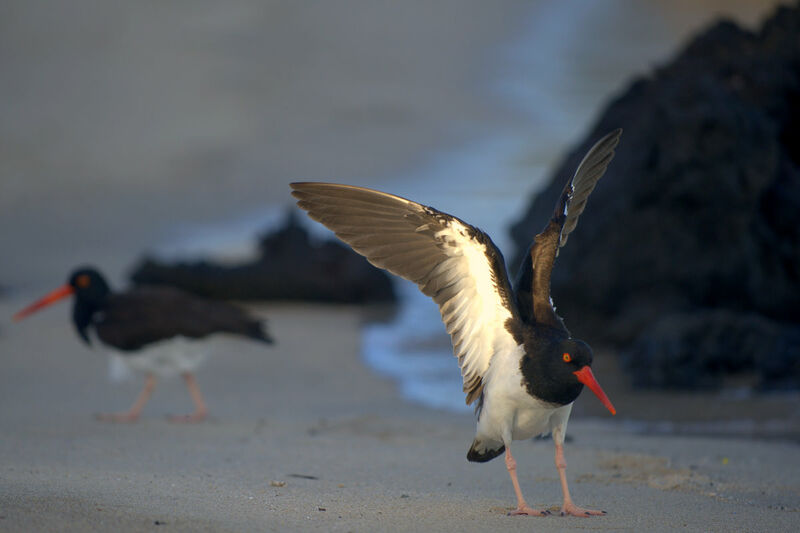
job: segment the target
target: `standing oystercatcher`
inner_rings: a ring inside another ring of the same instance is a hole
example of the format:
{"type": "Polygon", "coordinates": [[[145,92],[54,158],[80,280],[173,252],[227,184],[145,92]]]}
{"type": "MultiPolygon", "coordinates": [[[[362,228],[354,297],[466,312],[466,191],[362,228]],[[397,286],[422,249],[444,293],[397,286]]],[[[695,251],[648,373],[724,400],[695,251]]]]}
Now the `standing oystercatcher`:
{"type": "Polygon", "coordinates": [[[469,461],[486,462],[505,452],[505,461],[517,498],[517,509],[509,514],[546,515],[550,511],[530,509],[521,493],[510,448],[512,442],[552,431],[555,448],[555,458],[563,493],[562,515],[588,516],[606,514],[602,511],[582,509],[573,503],[567,485],[563,444],[568,420],[574,401],[586,385],[614,415],[616,411],[591,372],[592,351],[586,343],[573,338],[556,312],[550,294],[551,273],[559,248],[564,245],[585,207],[587,198],[611,161],[622,131],[618,129],[601,138],[588,152],[564,190],[548,225],[537,235],[522,266],[515,291],[511,289],[502,255],[486,234],[456,217],[400,197],[359,187],[321,183],[292,183],[293,195],[311,218],[323,224],[376,266],[414,282],[437,303],[461,368],[467,405],[477,400],[477,434],[466,456],[469,461]]]}
{"type": "Polygon", "coordinates": [[[165,377],[181,373],[193,400],[195,411],[190,415],[170,417],[174,422],[193,422],[203,420],[208,412],[192,372],[207,356],[199,347],[200,340],[215,333],[228,333],[272,344],[273,340],[264,329],[261,321],[247,314],[244,310],[224,302],[206,300],[167,286],[137,287],[125,292],[112,292],[103,276],[95,268],[79,268],[71,274],[67,283],[14,315],[14,320],[19,320],[67,296],[74,295],[72,320],[78,334],[87,344],[91,344],[90,326],[101,343],[112,349],[114,357],[131,369],[144,371],[146,375],[145,386],[128,412],[97,415],[100,420],[119,422],[132,422],[138,419],[156,384],[156,376],[165,377]]]}

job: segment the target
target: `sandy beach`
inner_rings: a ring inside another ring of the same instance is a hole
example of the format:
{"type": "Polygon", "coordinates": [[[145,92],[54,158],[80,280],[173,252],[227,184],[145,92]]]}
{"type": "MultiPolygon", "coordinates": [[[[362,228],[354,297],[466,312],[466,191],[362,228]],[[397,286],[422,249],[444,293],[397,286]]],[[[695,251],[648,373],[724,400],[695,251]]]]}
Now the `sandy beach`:
{"type": "MultiPolygon", "coordinates": [[[[513,492],[502,460],[482,465],[468,463],[464,457],[474,431],[473,417],[442,413],[404,403],[391,384],[372,375],[359,361],[359,309],[276,305],[260,308],[280,342],[274,349],[224,338],[212,342],[217,354],[197,375],[211,409],[212,419],[200,425],[174,425],[164,417],[190,409],[189,398],[179,380],[162,382],[138,424],[108,425],[92,419],[93,412],[126,408],[142,383],[136,381],[114,386],[105,380],[105,358],[76,344],[64,308],[49,310],[3,337],[4,369],[0,381],[0,531],[436,531],[530,531],[610,530],[615,531],[792,531],[797,525],[800,491],[797,444],[750,440],[636,435],[605,419],[579,418],[570,422],[567,455],[573,495],[580,504],[608,510],[609,516],[589,519],[555,516],[544,518],[507,517],[505,513],[513,506],[513,492]]],[[[531,505],[558,508],[561,495],[550,440],[518,442],[515,451],[524,490],[531,505]]],[[[7,316],[21,301],[3,301],[0,311],[7,316]]],[[[594,399],[583,395],[577,402],[586,405],[594,399]]]]}
{"type": "MultiPolygon", "coordinates": [[[[475,465],[464,457],[475,433],[473,416],[432,410],[404,400],[395,383],[370,371],[361,360],[361,328],[367,312],[360,308],[273,303],[252,308],[268,320],[278,345],[269,347],[222,337],[208,341],[214,355],[197,375],[212,418],[195,426],[168,423],[166,416],[190,411],[190,399],[180,379],[160,383],[138,424],[100,424],[92,413],[127,409],[141,387],[141,379],[111,383],[102,347],[84,347],[74,333],[67,303],[12,324],[12,313],[62,282],[75,265],[90,262],[99,265],[119,287],[136,258],[186,228],[217,223],[255,210],[290,206],[287,182],[299,179],[326,179],[373,186],[405,174],[436,154],[498,125],[535,130],[537,123],[491,93],[486,78],[509,66],[496,60],[499,48],[518,38],[533,8],[548,4],[523,2],[349,3],[347,10],[329,3],[239,1],[149,5],[78,2],[57,5],[12,1],[0,8],[0,173],[0,531],[424,531],[796,531],[800,525],[800,426],[796,394],[745,398],[631,392],[609,354],[599,355],[595,372],[621,413],[613,420],[595,399],[585,394],[577,401],[566,447],[570,487],[577,504],[609,511],[605,518],[507,517],[515,497],[502,459],[475,465]],[[691,434],[710,420],[720,421],[722,438],[691,434]],[[743,431],[727,431],[743,417],[750,425],[743,431]]],[[[531,506],[558,508],[561,496],[551,440],[520,441],[514,450],[523,490],[531,506]]],[[[722,9],[709,7],[702,15],[677,14],[669,21],[682,36],[722,9]]],[[[749,23],[768,9],[737,1],[738,10],[749,23]]],[[[543,167],[558,154],[530,156],[543,167]]]]}

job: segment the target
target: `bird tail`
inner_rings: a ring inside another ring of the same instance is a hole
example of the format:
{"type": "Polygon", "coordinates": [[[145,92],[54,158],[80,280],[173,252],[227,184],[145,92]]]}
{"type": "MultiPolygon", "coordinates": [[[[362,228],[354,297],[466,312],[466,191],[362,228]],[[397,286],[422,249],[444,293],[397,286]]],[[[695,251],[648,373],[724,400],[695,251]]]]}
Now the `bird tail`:
{"type": "Polygon", "coordinates": [[[248,324],[247,336],[255,340],[258,340],[268,344],[273,344],[276,342],[274,340],[267,331],[266,326],[266,322],[262,321],[253,321],[248,324]]]}
{"type": "Polygon", "coordinates": [[[505,445],[499,442],[487,442],[481,441],[475,438],[467,454],[468,461],[473,462],[487,462],[502,454],[505,450],[505,445]]]}

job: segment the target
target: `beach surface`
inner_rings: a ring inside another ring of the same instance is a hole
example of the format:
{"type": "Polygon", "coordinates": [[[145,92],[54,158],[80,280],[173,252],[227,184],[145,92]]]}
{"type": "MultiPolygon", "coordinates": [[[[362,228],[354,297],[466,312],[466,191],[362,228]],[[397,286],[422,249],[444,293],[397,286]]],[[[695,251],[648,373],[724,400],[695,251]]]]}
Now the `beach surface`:
{"type": "MultiPolygon", "coordinates": [[[[800,511],[800,481],[797,476],[798,445],[745,439],[638,435],[605,418],[578,418],[570,422],[566,450],[572,495],[579,505],[608,511],[608,516],[587,518],[551,516],[543,518],[505,516],[516,502],[502,459],[485,464],[468,463],[465,456],[474,432],[474,419],[414,406],[401,399],[392,383],[373,376],[359,360],[359,332],[363,312],[355,308],[276,305],[256,309],[268,321],[279,343],[274,348],[220,337],[210,343],[215,355],[197,375],[212,414],[208,422],[191,425],[168,423],[165,416],[191,410],[188,395],[179,379],[161,382],[138,424],[111,424],[94,421],[92,412],[127,409],[142,382],[108,383],[102,349],[92,351],[77,343],[63,307],[49,310],[3,334],[3,371],[0,376],[0,531],[531,531],[613,530],[617,531],[790,531],[796,528],[800,511]]],[[[530,505],[558,510],[561,496],[551,440],[516,442],[514,451],[523,490],[530,505]]],[[[0,310],[5,317],[23,301],[3,300],[0,310]]],[[[590,396],[582,395],[579,405],[596,401],[590,396]]]]}
{"type": "MultiPolygon", "coordinates": [[[[566,449],[571,492],[577,504],[609,512],[599,518],[505,516],[516,502],[503,460],[474,465],[465,459],[475,429],[472,415],[442,412],[407,402],[395,382],[375,375],[362,361],[362,327],[368,311],[352,307],[274,304],[252,308],[267,320],[278,345],[270,347],[222,337],[208,341],[213,355],[197,376],[212,416],[207,422],[191,425],[169,423],[165,415],[189,412],[192,403],[180,379],[160,382],[139,423],[101,424],[92,414],[127,409],[143,384],[141,376],[119,384],[109,381],[104,349],[84,346],[73,331],[67,302],[17,323],[11,323],[12,313],[64,282],[70,270],[83,262],[97,264],[118,288],[140,254],[236,217],[289,207],[288,181],[305,179],[336,180],[367,186],[397,185],[441,151],[467,146],[485,130],[553,139],[508,167],[547,169],[590,122],[598,103],[623,84],[617,74],[643,68],[607,56],[600,35],[618,35],[617,49],[638,50],[624,42],[645,41],[638,29],[662,26],[650,13],[658,4],[611,2],[615,15],[593,33],[545,24],[576,60],[525,73],[525,84],[554,74],[564,86],[549,108],[571,107],[581,121],[553,124],[545,113],[531,117],[498,96],[490,80],[514,67],[503,50],[511,42],[537,53],[523,35],[534,14],[568,22],[585,11],[580,1],[565,16],[558,2],[352,2],[347,9],[328,3],[238,1],[185,3],[5,2],[0,10],[0,250],[0,531],[586,531],[796,531],[800,522],[800,493],[797,397],[721,398],[715,395],[638,394],[626,388],[610,356],[599,354],[595,372],[621,413],[613,419],[590,394],[577,400],[566,449]],[[709,420],[720,421],[723,438],[675,433],[702,432],[709,420]],[[601,82],[573,80],[573,70],[596,73],[601,82]],[[618,22],[631,15],[643,25],[618,22]]],[[[515,443],[521,485],[530,505],[557,510],[562,498],[550,440],[515,443]]],[[[758,2],[711,2],[700,18],[690,1],[665,22],[681,37],[734,4],[751,24],[769,10],[758,2]]],[[[435,192],[458,190],[451,202],[464,203],[467,188],[457,175],[430,185],[435,192]]],[[[677,45],[675,39],[658,41],[660,59],[677,45]]]]}

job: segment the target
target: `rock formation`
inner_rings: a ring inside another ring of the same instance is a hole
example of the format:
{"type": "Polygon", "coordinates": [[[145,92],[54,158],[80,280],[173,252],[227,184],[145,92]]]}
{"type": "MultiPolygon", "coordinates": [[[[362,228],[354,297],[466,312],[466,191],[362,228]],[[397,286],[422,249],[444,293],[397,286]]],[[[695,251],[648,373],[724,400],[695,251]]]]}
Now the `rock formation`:
{"type": "Polygon", "coordinates": [[[259,243],[260,255],[256,260],[231,266],[202,261],[169,264],[146,258],[132,271],[131,280],[137,284],[168,284],[199,295],[212,298],[246,300],[297,300],[332,303],[393,303],[396,298],[389,276],[371,265],[363,258],[337,241],[331,240],[315,243],[292,212],[282,228],[261,238],[259,243]]]}
{"type": "Polygon", "coordinates": [[[634,82],[606,108],[588,136],[574,148],[546,187],[511,231],[519,252],[510,265],[518,264],[532,237],[543,227],[566,180],[590,145],[604,133],[620,126],[625,130],[615,159],[595,191],[568,246],[562,249],[553,277],[553,297],[575,335],[593,342],[604,341],[624,352],[624,359],[638,385],[687,388],[717,386],[728,373],[756,373],[756,387],[800,387],[800,102],[800,6],[779,8],[755,34],[723,20],[696,37],[667,65],[634,82]]]}

